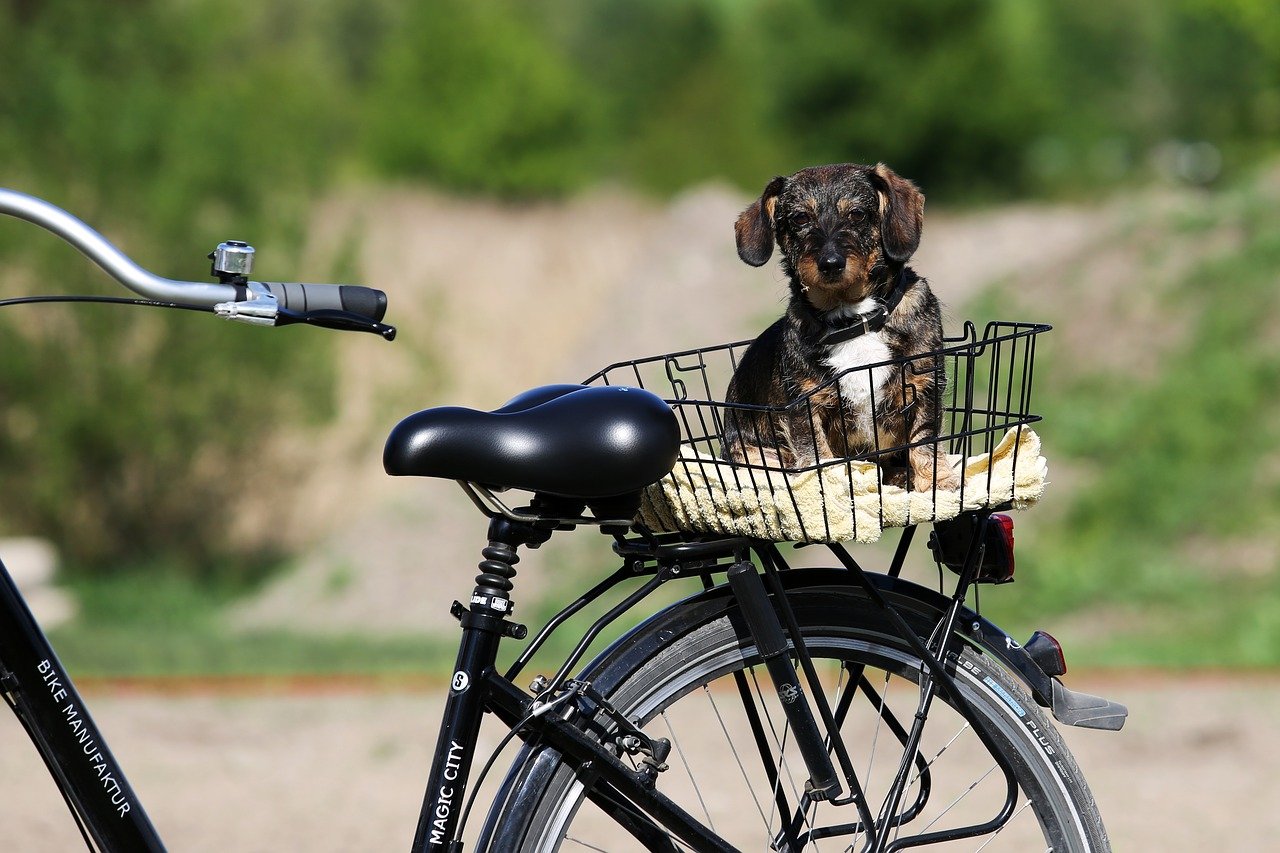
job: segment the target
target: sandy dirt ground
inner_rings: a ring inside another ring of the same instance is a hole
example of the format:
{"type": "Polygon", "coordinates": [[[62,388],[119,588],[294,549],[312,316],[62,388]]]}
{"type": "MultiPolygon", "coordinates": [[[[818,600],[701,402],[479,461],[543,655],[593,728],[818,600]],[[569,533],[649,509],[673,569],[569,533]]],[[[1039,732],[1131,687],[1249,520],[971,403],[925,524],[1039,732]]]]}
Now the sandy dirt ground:
{"type": "MultiPolygon", "coordinates": [[[[361,691],[323,689],[306,693],[166,696],[95,690],[88,697],[96,718],[170,848],[176,851],[377,851],[409,848],[442,697],[425,690],[361,691]]],[[[1121,700],[1131,707],[1130,723],[1121,734],[1068,730],[1069,743],[1091,783],[1117,851],[1271,851],[1280,835],[1280,777],[1273,771],[1280,761],[1280,679],[1273,677],[1113,675],[1070,678],[1072,686],[1121,700]]],[[[0,723],[0,819],[5,831],[0,850],[68,852],[81,844],[56,792],[15,721],[0,723]]]]}

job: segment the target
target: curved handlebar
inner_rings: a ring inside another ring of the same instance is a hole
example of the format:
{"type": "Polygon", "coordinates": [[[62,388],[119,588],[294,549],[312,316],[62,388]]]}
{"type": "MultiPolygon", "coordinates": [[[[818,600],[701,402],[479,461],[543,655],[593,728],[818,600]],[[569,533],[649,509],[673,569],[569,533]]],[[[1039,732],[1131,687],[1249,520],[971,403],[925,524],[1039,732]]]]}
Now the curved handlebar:
{"type": "Polygon", "coordinates": [[[39,198],[8,189],[0,189],[0,214],[8,214],[45,228],[74,246],[124,286],[145,297],[159,301],[208,306],[234,301],[239,298],[236,287],[227,284],[173,280],[158,276],[140,267],[99,233],[73,215],[39,198]]]}
{"type": "Polygon", "coordinates": [[[7,214],[43,227],[73,245],[121,284],[148,299],[162,303],[211,309],[220,316],[256,325],[277,326],[300,322],[329,328],[377,333],[392,341],[397,330],[381,322],[387,307],[386,294],[374,289],[352,285],[259,282],[246,279],[250,267],[243,255],[251,256],[252,248],[242,243],[222,243],[210,258],[226,252],[238,263],[234,266],[221,267],[216,259],[214,271],[223,281],[219,283],[174,280],[158,276],[139,266],[95,230],[71,214],[39,198],[0,187],[0,214],[7,214]]]}

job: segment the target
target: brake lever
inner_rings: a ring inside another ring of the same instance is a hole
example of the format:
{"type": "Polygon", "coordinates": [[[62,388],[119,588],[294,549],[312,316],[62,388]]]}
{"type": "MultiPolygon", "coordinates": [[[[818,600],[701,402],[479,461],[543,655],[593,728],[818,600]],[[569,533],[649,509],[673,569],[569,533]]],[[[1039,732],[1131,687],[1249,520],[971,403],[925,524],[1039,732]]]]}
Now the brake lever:
{"type": "Polygon", "coordinates": [[[315,326],[345,331],[367,332],[377,334],[389,341],[393,341],[397,333],[396,327],[371,320],[359,314],[333,309],[324,309],[302,312],[280,307],[277,311],[275,325],[280,326],[302,323],[315,326]]]}

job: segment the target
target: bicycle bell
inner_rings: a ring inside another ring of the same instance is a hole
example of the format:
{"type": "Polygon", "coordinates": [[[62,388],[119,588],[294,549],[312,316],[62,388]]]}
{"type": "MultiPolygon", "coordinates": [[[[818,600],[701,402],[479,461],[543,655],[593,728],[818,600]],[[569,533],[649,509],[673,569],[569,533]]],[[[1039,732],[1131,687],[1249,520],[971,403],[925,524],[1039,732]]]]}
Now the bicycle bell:
{"type": "Polygon", "coordinates": [[[213,261],[211,273],[224,282],[237,279],[241,281],[246,280],[252,271],[254,248],[245,242],[241,241],[227,241],[219,244],[209,258],[213,261]]]}

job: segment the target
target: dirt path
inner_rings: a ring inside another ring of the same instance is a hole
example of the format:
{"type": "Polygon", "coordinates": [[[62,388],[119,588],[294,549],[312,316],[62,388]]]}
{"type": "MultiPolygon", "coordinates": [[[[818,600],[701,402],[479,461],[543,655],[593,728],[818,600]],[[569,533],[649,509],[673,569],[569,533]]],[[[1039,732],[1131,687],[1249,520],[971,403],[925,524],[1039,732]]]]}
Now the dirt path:
{"type": "MultiPolygon", "coordinates": [[[[172,697],[95,693],[89,702],[171,850],[177,851],[398,851],[409,847],[441,699],[436,693],[396,692],[172,697]]],[[[1068,731],[1070,745],[1091,782],[1117,851],[1272,851],[1280,831],[1280,778],[1273,769],[1280,760],[1280,679],[1241,677],[1111,676],[1072,679],[1072,686],[1124,700],[1131,708],[1130,724],[1120,734],[1068,731]]],[[[4,827],[3,850],[75,851],[80,842],[52,785],[14,720],[0,724],[0,819],[4,827]]]]}

